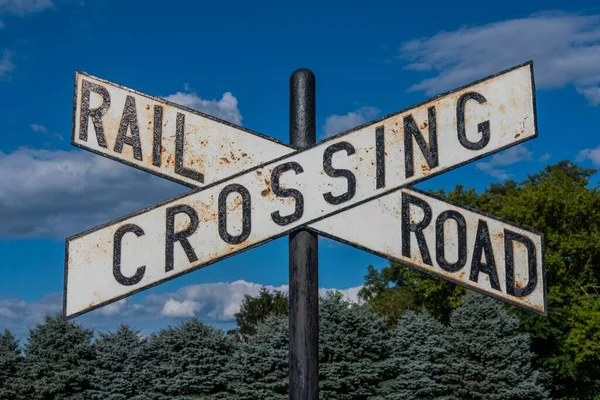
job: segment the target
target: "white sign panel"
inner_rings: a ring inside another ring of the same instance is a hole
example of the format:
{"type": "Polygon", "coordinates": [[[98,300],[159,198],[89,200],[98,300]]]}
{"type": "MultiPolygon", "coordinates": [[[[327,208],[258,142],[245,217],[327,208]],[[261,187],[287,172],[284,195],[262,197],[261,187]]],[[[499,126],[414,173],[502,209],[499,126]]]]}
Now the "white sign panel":
{"type": "MultiPolygon", "coordinates": [[[[536,136],[531,65],[524,65],[387,117],[324,141],[306,150],[289,154],[246,171],[230,179],[213,184],[73,237],[67,240],[65,315],[72,316],[87,311],[286,234],[300,227],[312,224],[393,192],[401,188],[536,136]]],[[[331,235],[337,236],[338,228],[332,227],[331,235]]]]}
{"type": "Polygon", "coordinates": [[[356,207],[313,224],[311,228],[320,234],[358,247],[388,259],[412,266],[420,270],[484,293],[543,315],[546,313],[542,239],[541,235],[489,216],[457,206],[414,190],[402,190],[356,207]]]}
{"type": "Polygon", "coordinates": [[[293,150],[276,140],[204,114],[83,73],[77,72],[75,79],[75,95],[72,143],[76,146],[194,188],[205,186],[257,165],[262,164],[293,150]]]}

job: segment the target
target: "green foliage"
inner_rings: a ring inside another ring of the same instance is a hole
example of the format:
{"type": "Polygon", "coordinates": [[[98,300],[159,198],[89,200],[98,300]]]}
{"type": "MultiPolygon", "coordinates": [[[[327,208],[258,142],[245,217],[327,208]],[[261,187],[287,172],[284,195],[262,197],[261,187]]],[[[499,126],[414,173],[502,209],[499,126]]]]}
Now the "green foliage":
{"type": "Polygon", "coordinates": [[[21,373],[23,358],[20,350],[18,341],[10,331],[6,330],[0,335],[0,399],[5,399],[24,400],[28,398],[22,393],[21,393],[25,383],[22,379],[21,373]]]}
{"type": "Polygon", "coordinates": [[[29,387],[23,388],[23,393],[27,393],[30,399],[56,400],[69,399],[87,399],[86,393],[90,386],[94,355],[91,343],[93,332],[77,324],[71,323],[59,315],[45,317],[43,323],[39,323],[30,331],[29,340],[25,347],[25,360],[23,364],[23,375],[27,382],[29,387]]]}
{"type": "Polygon", "coordinates": [[[541,383],[542,377],[532,366],[533,354],[530,349],[530,339],[528,334],[518,332],[519,319],[507,313],[499,302],[487,296],[469,292],[465,299],[464,304],[452,313],[446,339],[447,365],[451,367],[442,378],[450,391],[453,399],[518,400],[524,399],[533,400],[548,398],[547,392],[541,383]]]}
{"type": "Polygon", "coordinates": [[[139,332],[135,331],[124,325],[120,325],[115,332],[107,333],[101,333],[99,338],[95,341],[94,346],[96,357],[94,364],[94,373],[92,379],[92,385],[91,398],[99,400],[113,400],[128,399],[138,394],[136,387],[135,374],[139,367],[136,362],[139,358],[139,354],[142,343],[139,332]]]}
{"type": "Polygon", "coordinates": [[[366,307],[344,300],[339,292],[330,292],[320,301],[319,320],[319,375],[320,399],[366,399],[375,394],[378,382],[385,376],[385,361],[388,356],[390,348],[390,333],[385,320],[377,316],[366,307]]]}
{"type": "Polygon", "coordinates": [[[255,334],[257,325],[264,321],[266,317],[272,315],[279,316],[288,315],[288,300],[287,295],[279,291],[270,292],[267,288],[262,287],[258,296],[254,297],[246,294],[239,312],[235,314],[239,334],[243,337],[255,334]]]}
{"type": "Polygon", "coordinates": [[[144,388],[144,395],[160,397],[160,395],[173,397],[180,396],[199,396],[214,395],[225,390],[226,386],[226,379],[224,375],[227,368],[227,363],[233,352],[233,345],[223,332],[200,322],[197,318],[192,318],[175,327],[168,327],[153,335],[147,340],[140,353],[139,369],[135,379],[139,386],[144,388]]]}
{"type": "MultiPolygon", "coordinates": [[[[597,329],[593,304],[585,298],[598,295],[600,287],[600,190],[589,187],[589,181],[596,170],[583,168],[567,160],[550,166],[520,182],[507,181],[501,184],[493,184],[481,194],[458,186],[451,192],[439,191],[435,194],[455,202],[496,216],[543,233],[545,241],[545,262],[548,293],[548,316],[544,317],[509,307],[510,312],[519,317],[521,330],[530,334],[535,355],[534,363],[552,375],[552,382],[549,386],[553,398],[572,398],[591,399],[600,392],[600,359],[590,338],[597,329]]],[[[378,314],[387,317],[393,327],[405,310],[426,309],[442,322],[447,323],[451,312],[460,305],[465,292],[463,288],[440,279],[411,269],[403,265],[393,263],[379,271],[370,267],[365,278],[365,284],[360,294],[378,314]]]]}
{"type": "Polygon", "coordinates": [[[442,399],[447,396],[447,389],[442,380],[452,367],[445,363],[448,346],[445,342],[445,327],[426,311],[419,314],[409,310],[400,320],[392,340],[391,355],[387,362],[393,378],[383,383],[378,399],[385,400],[418,399],[427,400],[442,399]]]}
{"type": "Polygon", "coordinates": [[[405,311],[425,309],[443,322],[447,322],[451,311],[459,305],[465,292],[464,288],[436,277],[421,272],[401,264],[393,262],[388,266],[379,271],[369,265],[364,285],[359,292],[359,297],[368,302],[371,309],[381,315],[386,317],[390,326],[394,328],[405,311]]]}
{"type": "Polygon", "coordinates": [[[288,398],[288,367],[289,335],[287,318],[282,316],[269,316],[260,324],[256,328],[255,334],[249,337],[247,343],[241,343],[231,359],[228,376],[229,383],[229,389],[233,394],[230,398],[240,400],[266,399],[271,400],[288,398]]]}

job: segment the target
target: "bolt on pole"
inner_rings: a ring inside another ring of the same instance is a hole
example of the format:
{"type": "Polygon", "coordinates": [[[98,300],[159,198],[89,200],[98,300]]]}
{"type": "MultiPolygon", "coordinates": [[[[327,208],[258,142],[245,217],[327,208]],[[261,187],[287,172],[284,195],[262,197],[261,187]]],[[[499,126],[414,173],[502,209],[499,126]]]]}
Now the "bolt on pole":
{"type": "MultiPolygon", "coordinates": [[[[318,235],[307,230],[299,230],[289,235],[289,400],[318,400],[318,239],[318,235]]],[[[316,143],[315,98],[315,76],[309,69],[298,69],[290,77],[290,143],[300,149],[306,148],[316,143]]]]}

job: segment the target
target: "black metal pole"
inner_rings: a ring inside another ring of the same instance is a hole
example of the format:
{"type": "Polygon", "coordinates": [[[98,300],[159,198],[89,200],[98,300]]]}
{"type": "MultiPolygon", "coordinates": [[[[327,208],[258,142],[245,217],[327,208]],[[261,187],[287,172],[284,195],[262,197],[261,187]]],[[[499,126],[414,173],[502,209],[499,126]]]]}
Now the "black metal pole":
{"type": "MultiPolygon", "coordinates": [[[[303,230],[289,234],[289,400],[318,400],[318,395],[318,234],[303,230]]],[[[298,69],[292,75],[290,81],[290,140],[292,145],[302,149],[310,146],[316,143],[315,101],[315,76],[309,69],[298,69]]]]}

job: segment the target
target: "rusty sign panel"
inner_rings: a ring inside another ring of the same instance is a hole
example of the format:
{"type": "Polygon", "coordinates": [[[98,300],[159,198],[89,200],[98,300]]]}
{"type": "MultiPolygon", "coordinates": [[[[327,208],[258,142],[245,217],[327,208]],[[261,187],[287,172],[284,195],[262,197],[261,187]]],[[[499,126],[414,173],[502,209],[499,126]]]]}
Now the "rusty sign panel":
{"type": "Polygon", "coordinates": [[[543,240],[542,235],[476,211],[469,210],[414,190],[402,190],[356,207],[313,224],[311,228],[323,236],[333,238],[391,260],[412,266],[420,270],[546,316],[546,292],[543,259],[543,240]]]}
{"type": "Polygon", "coordinates": [[[72,144],[84,149],[194,188],[202,187],[226,178],[241,171],[269,161],[292,150],[276,140],[196,111],[124,87],[78,71],[75,78],[74,112],[72,144]]]}
{"type": "MultiPolygon", "coordinates": [[[[75,236],[67,240],[65,311],[66,316],[77,315],[229,256],[394,192],[403,187],[446,171],[536,136],[532,69],[530,63],[486,79],[326,140],[306,150],[285,155],[232,177],[75,236]]],[[[329,233],[337,237],[340,229],[333,227],[329,233]]]]}

